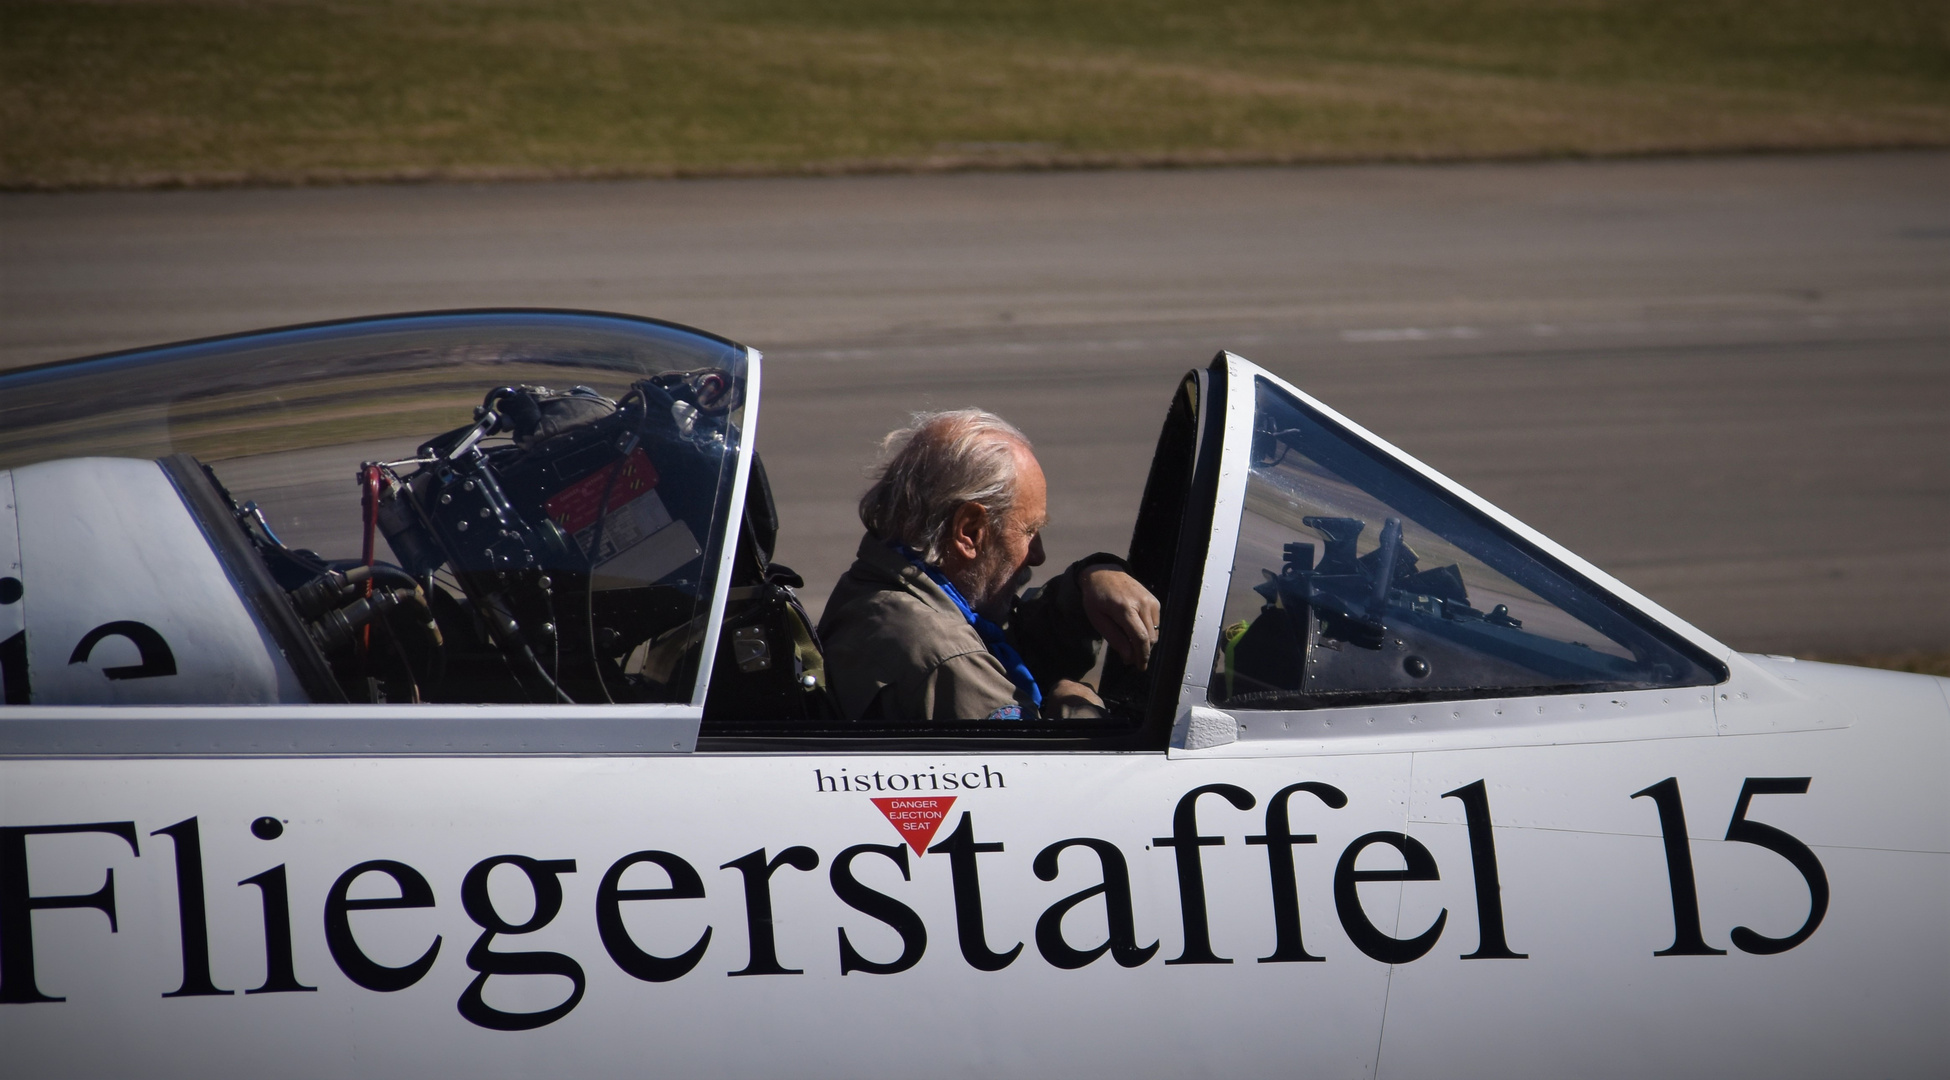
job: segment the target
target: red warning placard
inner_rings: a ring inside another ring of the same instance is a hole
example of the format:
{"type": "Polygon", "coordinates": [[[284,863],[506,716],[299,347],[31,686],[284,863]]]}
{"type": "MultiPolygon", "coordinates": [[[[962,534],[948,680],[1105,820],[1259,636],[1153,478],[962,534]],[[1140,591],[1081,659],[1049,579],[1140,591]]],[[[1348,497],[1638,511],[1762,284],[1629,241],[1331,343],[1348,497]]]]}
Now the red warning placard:
{"type": "Polygon", "coordinates": [[[872,799],[918,856],[922,855],[955,801],[956,797],[877,797],[872,799]]]}
{"type": "Polygon", "coordinates": [[[658,486],[660,476],[640,446],[621,465],[600,469],[557,493],[543,504],[546,512],[567,532],[573,535],[592,524],[604,509],[604,491],[608,490],[607,510],[614,511],[658,486]]]}

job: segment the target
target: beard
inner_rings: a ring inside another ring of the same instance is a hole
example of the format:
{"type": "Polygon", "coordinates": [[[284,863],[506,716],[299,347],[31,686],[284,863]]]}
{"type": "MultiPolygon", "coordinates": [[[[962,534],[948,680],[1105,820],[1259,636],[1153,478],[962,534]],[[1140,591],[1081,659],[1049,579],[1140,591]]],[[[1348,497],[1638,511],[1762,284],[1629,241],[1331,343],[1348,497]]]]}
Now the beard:
{"type": "Polygon", "coordinates": [[[986,552],[966,573],[967,583],[955,582],[965,599],[977,613],[998,623],[1005,621],[1015,597],[1034,575],[1030,566],[1012,566],[1006,551],[998,545],[986,552]]]}

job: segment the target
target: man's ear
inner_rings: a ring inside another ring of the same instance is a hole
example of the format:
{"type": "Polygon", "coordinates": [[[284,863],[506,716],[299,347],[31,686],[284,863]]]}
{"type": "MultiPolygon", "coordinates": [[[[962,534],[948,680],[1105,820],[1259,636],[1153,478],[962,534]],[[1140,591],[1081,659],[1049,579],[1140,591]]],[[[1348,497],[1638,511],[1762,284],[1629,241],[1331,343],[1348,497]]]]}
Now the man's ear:
{"type": "Polygon", "coordinates": [[[948,538],[950,554],[959,559],[972,562],[977,559],[986,548],[990,523],[987,508],[978,503],[971,501],[962,503],[953,514],[948,538]]]}

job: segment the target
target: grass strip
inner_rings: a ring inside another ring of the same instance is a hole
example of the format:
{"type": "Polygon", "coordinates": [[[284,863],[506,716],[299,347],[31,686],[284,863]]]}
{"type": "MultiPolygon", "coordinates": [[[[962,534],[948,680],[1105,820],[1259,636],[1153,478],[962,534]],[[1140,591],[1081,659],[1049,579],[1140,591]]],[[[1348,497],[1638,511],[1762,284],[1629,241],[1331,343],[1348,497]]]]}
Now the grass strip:
{"type": "Polygon", "coordinates": [[[968,168],[1570,156],[1950,145],[1950,7],[1935,0],[1075,0],[274,0],[0,0],[0,185],[11,189],[578,176],[661,176],[968,168]]]}

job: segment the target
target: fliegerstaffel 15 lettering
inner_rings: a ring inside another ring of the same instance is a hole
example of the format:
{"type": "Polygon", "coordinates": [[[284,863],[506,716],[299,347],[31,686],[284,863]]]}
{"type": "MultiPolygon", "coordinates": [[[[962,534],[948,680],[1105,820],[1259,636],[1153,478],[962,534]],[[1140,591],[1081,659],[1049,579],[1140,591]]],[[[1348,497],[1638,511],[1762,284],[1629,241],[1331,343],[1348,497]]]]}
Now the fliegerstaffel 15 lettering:
{"type": "Polygon", "coordinates": [[[762,358],[734,342],[664,322],[595,313],[510,310],[396,316],[277,330],[52,364],[0,375],[0,1069],[5,1076],[710,1076],[1935,1077],[1950,1074],[1950,681],[1736,653],[1282,380],[1230,353],[1187,375],[1169,396],[1127,563],[1164,605],[1158,648],[1144,672],[1105,658],[1106,720],[846,723],[833,710],[816,638],[772,549],[781,524],[755,453],[762,358]]]}

